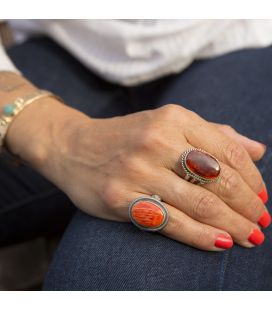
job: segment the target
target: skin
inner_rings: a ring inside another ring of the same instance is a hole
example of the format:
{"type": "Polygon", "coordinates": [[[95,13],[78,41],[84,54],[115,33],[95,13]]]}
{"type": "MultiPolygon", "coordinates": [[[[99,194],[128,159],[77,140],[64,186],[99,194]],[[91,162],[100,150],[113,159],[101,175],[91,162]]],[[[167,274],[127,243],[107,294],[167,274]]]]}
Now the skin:
{"type": "MultiPolygon", "coordinates": [[[[223,251],[214,245],[216,238],[220,234],[231,236],[235,243],[248,248],[255,246],[248,241],[248,237],[255,228],[259,229],[258,220],[266,209],[258,194],[265,186],[261,175],[253,161],[259,160],[265,152],[265,147],[261,144],[241,135],[229,126],[207,122],[195,113],[177,105],[169,104],[161,108],[108,119],[93,119],[53,98],[43,98],[25,108],[11,123],[5,140],[7,148],[66,193],[77,207],[91,215],[105,219],[120,221],[128,221],[128,205],[135,197],[159,194],[167,207],[170,217],[168,224],[160,233],[179,241],[200,249],[214,251],[223,251]],[[218,183],[197,186],[181,179],[182,172],[177,164],[181,153],[191,147],[201,148],[214,155],[221,162],[222,178],[218,183]]],[[[0,76],[0,107],[17,97],[33,91],[36,87],[20,75],[2,72],[0,76]]]]}

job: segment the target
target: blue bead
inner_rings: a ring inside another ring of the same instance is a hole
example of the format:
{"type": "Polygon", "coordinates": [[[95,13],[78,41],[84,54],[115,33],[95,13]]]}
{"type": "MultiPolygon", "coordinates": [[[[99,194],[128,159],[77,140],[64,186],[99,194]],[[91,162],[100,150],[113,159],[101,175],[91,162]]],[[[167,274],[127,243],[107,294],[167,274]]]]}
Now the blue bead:
{"type": "Polygon", "coordinates": [[[14,112],[14,110],[16,106],[13,104],[8,104],[4,106],[3,109],[3,113],[7,116],[12,116],[14,112]]]}

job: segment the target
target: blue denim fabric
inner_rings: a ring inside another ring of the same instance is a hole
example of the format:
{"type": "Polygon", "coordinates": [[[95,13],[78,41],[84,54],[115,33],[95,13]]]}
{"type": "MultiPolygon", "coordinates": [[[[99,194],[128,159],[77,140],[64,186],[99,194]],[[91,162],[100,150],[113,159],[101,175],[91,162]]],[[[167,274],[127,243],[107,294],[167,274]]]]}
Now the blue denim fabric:
{"type": "MultiPolygon", "coordinates": [[[[195,62],[183,73],[166,77],[137,87],[124,88],[104,81],[87,70],[72,57],[51,41],[47,39],[35,39],[12,49],[9,53],[19,68],[34,82],[41,87],[49,89],[64,97],[67,103],[94,117],[109,117],[157,107],[169,102],[180,104],[195,111],[208,120],[231,125],[242,133],[261,141],[267,145],[267,153],[258,164],[270,192],[271,184],[272,134],[271,130],[272,96],[272,48],[243,50],[208,60],[195,62]]],[[[266,240],[263,245],[252,249],[246,249],[236,245],[230,250],[218,253],[201,251],[182,244],[158,234],[143,232],[129,223],[122,223],[98,219],[77,211],[67,228],[50,267],[44,286],[44,290],[272,290],[272,228],[265,229],[266,240]]],[[[10,235],[17,241],[18,228],[23,238],[29,238],[31,234],[24,235],[24,229],[31,231],[32,235],[44,233],[48,224],[58,228],[58,220],[54,220],[54,216],[60,218],[65,213],[68,220],[70,214],[67,210],[73,207],[64,194],[28,167],[23,170],[13,169],[2,161],[0,169],[0,195],[6,205],[0,207],[0,239],[2,243],[11,242],[10,235]],[[52,209],[47,200],[50,196],[54,202],[57,196],[59,200],[52,209]],[[20,226],[15,229],[11,224],[13,220],[20,226]],[[3,181],[2,174],[4,170],[8,182],[3,181]],[[43,229],[35,229],[38,222],[43,229]],[[28,199],[36,204],[30,206],[28,199]],[[27,217],[24,216],[24,210],[28,210],[27,217]],[[48,216],[40,216],[40,211],[48,216]],[[19,223],[24,217],[24,225],[19,223]],[[16,217],[19,212],[21,217],[16,217]]],[[[271,202],[266,205],[271,212],[271,202]]]]}

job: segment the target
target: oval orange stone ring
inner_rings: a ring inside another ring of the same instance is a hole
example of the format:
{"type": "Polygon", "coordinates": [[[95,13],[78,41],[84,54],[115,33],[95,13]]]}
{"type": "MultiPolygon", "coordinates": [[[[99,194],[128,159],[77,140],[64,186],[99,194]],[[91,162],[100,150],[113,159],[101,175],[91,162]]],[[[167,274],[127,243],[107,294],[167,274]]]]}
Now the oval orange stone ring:
{"type": "Polygon", "coordinates": [[[149,231],[153,231],[153,232],[161,230],[167,224],[169,217],[167,209],[161,201],[161,198],[157,195],[153,195],[150,197],[140,197],[132,201],[129,207],[129,216],[133,224],[139,228],[143,230],[149,231]]]}
{"type": "Polygon", "coordinates": [[[181,164],[183,169],[185,173],[185,180],[195,184],[202,184],[214,182],[218,181],[220,176],[220,165],[218,161],[215,157],[204,151],[200,149],[190,149],[181,154],[181,164]]]}

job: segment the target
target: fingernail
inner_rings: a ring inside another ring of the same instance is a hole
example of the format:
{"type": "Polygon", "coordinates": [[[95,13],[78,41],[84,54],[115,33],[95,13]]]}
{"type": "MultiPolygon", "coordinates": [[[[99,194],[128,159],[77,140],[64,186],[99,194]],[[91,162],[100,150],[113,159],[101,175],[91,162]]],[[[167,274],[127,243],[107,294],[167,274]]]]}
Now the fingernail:
{"type": "Polygon", "coordinates": [[[232,247],[233,245],[233,241],[231,237],[229,236],[227,236],[223,234],[219,234],[215,242],[215,246],[219,248],[228,249],[232,247]]]}
{"type": "Polygon", "coordinates": [[[257,245],[261,245],[263,242],[265,238],[263,233],[259,230],[258,229],[254,229],[248,238],[248,242],[249,240],[252,244],[257,245]]]}
{"type": "Polygon", "coordinates": [[[268,201],[268,195],[266,189],[265,188],[257,195],[260,197],[264,204],[268,201]]]}
{"type": "Polygon", "coordinates": [[[264,211],[263,215],[261,217],[258,222],[263,228],[264,228],[268,227],[271,223],[271,218],[270,214],[266,211],[264,211]]]}

